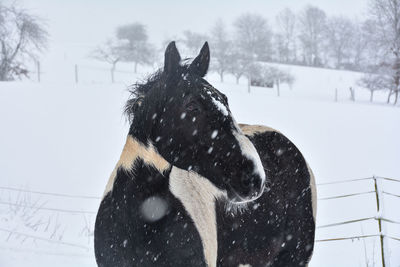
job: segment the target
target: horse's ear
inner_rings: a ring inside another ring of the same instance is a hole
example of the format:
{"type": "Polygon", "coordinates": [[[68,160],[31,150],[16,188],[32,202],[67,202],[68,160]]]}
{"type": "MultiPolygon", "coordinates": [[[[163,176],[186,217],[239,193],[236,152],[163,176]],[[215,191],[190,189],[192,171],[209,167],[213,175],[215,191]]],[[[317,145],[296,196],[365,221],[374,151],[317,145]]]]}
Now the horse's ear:
{"type": "Polygon", "coordinates": [[[199,76],[204,77],[208,71],[210,59],[210,52],[209,47],[207,42],[205,42],[198,56],[194,59],[189,68],[192,71],[198,74],[199,76]]]}
{"type": "Polygon", "coordinates": [[[176,47],[175,42],[176,41],[171,41],[173,42],[170,42],[166,49],[165,53],[164,70],[165,73],[170,73],[177,69],[181,60],[180,54],[179,53],[176,47]]]}

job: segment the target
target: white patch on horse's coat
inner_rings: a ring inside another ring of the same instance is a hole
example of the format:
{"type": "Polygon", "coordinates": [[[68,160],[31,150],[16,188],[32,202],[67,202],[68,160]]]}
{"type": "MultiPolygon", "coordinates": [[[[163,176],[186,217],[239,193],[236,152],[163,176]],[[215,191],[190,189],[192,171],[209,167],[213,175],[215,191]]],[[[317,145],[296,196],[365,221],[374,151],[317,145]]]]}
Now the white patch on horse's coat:
{"type": "Polygon", "coordinates": [[[253,162],[254,166],[254,174],[256,174],[260,176],[262,180],[262,184],[264,184],[266,179],[265,171],[258,153],[253,144],[242,132],[241,130],[238,132],[234,132],[233,134],[238,142],[241,149],[242,154],[247,158],[253,162]]]}
{"type": "Polygon", "coordinates": [[[207,266],[215,267],[217,262],[217,252],[218,248],[217,237],[217,230],[215,208],[215,200],[218,198],[226,197],[226,193],[218,189],[207,179],[194,172],[183,170],[173,166],[171,170],[169,184],[172,194],[180,200],[193,221],[202,241],[204,255],[207,266]]]}
{"type": "Polygon", "coordinates": [[[239,124],[239,126],[243,133],[247,135],[253,135],[256,133],[271,132],[275,132],[280,133],[279,131],[274,129],[267,126],[259,125],[255,125],[239,124]]]}
{"type": "Polygon", "coordinates": [[[103,197],[112,190],[117,174],[118,169],[121,168],[128,172],[133,171],[132,168],[135,161],[140,158],[147,164],[154,167],[161,173],[169,169],[170,165],[156,150],[152,144],[150,143],[146,145],[140,142],[130,135],[128,135],[127,139],[119,160],[116,165],[110,177],[105,190],[103,197]]]}

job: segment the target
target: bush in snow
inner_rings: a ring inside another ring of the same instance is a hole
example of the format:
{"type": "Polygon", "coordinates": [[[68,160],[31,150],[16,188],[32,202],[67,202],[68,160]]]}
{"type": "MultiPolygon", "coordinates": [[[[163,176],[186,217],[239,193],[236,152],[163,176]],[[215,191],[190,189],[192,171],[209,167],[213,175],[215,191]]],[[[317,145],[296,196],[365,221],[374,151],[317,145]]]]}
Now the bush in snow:
{"type": "Polygon", "coordinates": [[[280,96],[280,84],[284,83],[288,84],[291,88],[295,80],[295,78],[292,74],[287,71],[285,71],[276,67],[268,66],[263,65],[258,63],[253,63],[247,70],[247,76],[250,82],[250,86],[258,86],[272,88],[276,86],[277,91],[277,95],[280,96]]]}

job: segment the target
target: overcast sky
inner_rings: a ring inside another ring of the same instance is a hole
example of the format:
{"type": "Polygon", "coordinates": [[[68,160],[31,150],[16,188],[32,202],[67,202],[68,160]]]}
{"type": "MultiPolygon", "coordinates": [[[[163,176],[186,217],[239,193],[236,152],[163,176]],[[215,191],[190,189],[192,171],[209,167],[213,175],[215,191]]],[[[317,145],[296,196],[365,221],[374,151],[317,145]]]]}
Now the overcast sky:
{"type": "Polygon", "coordinates": [[[207,0],[196,1],[180,0],[149,0],[145,1],[125,0],[16,0],[19,4],[47,20],[51,37],[50,47],[72,46],[89,48],[102,42],[113,35],[117,26],[138,21],[146,25],[152,42],[159,46],[163,40],[170,39],[180,35],[185,30],[189,29],[193,31],[206,33],[217,19],[222,18],[229,26],[238,15],[246,12],[257,13],[266,17],[272,26],[275,21],[275,15],[284,8],[288,7],[297,12],[309,4],[321,7],[328,15],[343,15],[361,18],[366,14],[367,0],[249,0],[245,1],[235,0],[221,0],[217,1],[207,0]]]}

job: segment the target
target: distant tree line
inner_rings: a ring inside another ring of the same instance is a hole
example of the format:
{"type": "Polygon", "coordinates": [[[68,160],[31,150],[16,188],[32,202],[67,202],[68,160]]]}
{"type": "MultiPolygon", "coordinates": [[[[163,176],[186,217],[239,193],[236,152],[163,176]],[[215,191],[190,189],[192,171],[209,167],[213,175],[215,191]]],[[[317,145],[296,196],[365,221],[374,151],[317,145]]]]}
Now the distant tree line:
{"type": "MultiPolygon", "coordinates": [[[[384,91],[388,93],[387,102],[396,104],[399,98],[400,84],[400,0],[369,0],[368,14],[364,20],[351,19],[344,16],[328,16],[320,7],[308,6],[296,13],[289,8],[282,9],[273,20],[273,25],[260,14],[242,14],[229,27],[222,19],[217,20],[207,33],[199,33],[187,30],[174,39],[183,46],[183,53],[189,55],[196,54],[204,41],[209,41],[212,51],[212,70],[219,74],[222,82],[227,73],[232,74],[238,80],[245,75],[250,82],[253,76],[271,77],[275,83],[286,80],[290,85],[295,79],[288,74],[271,67],[266,67],[261,62],[290,64],[362,71],[368,73],[359,81],[359,85],[371,91],[371,102],[376,91],[384,91]],[[255,72],[257,66],[262,69],[255,72]]],[[[46,23],[38,17],[14,4],[7,6],[0,2],[0,81],[13,80],[29,74],[27,64],[31,61],[37,61],[40,54],[46,49],[48,38],[46,23]]],[[[115,32],[106,42],[93,50],[90,56],[109,63],[113,82],[116,65],[120,62],[132,62],[135,73],[140,65],[153,65],[163,49],[150,43],[146,26],[138,22],[118,27],[115,32]]]]}
{"type": "MultiPolygon", "coordinates": [[[[287,7],[276,15],[274,31],[263,16],[255,14],[243,14],[234,21],[232,32],[220,19],[216,22],[210,32],[209,38],[213,53],[213,68],[220,76],[222,81],[225,73],[231,73],[238,79],[243,75],[249,78],[254,71],[254,62],[271,62],[309,66],[362,71],[367,73],[359,82],[360,86],[370,90],[372,102],[374,92],[379,90],[388,92],[387,102],[397,104],[400,88],[400,0],[369,0],[368,15],[365,20],[350,19],[344,16],[327,16],[325,12],[316,6],[307,6],[297,14],[287,7]]],[[[268,73],[280,73],[270,69],[268,73]]]]}
{"type": "MultiPolygon", "coordinates": [[[[184,31],[181,36],[175,37],[176,41],[182,45],[183,53],[189,55],[196,54],[204,41],[209,41],[212,52],[212,70],[219,74],[222,82],[227,73],[232,74],[238,82],[241,77],[245,76],[249,79],[257,73],[263,73],[263,77],[270,77],[272,73],[279,73],[282,77],[282,72],[270,67],[255,73],[255,66],[263,66],[258,63],[266,62],[362,71],[368,73],[359,81],[359,85],[364,87],[371,91],[371,101],[376,90],[384,90],[388,92],[388,103],[392,99],[395,104],[399,98],[400,84],[400,0],[370,0],[368,15],[365,20],[350,19],[344,16],[329,16],[320,8],[313,6],[307,6],[297,13],[288,8],[281,10],[274,19],[273,28],[267,19],[258,14],[243,14],[236,19],[231,26],[227,26],[222,19],[218,19],[207,33],[199,33],[188,30],[184,31]]],[[[145,25],[138,23],[118,27],[116,35],[102,46],[98,47],[93,55],[111,64],[111,72],[115,71],[115,66],[119,61],[133,62],[135,72],[138,65],[154,64],[158,53],[163,50],[149,43],[145,25]]],[[[286,79],[292,84],[294,78],[285,73],[286,79]]]]}
{"type": "Polygon", "coordinates": [[[371,94],[370,100],[373,101],[374,91],[384,91],[388,92],[387,103],[393,102],[396,106],[399,97],[400,85],[400,0],[371,0],[370,5],[368,27],[367,31],[370,33],[369,38],[369,55],[372,65],[370,71],[358,82],[363,86],[369,90],[371,94]]]}

